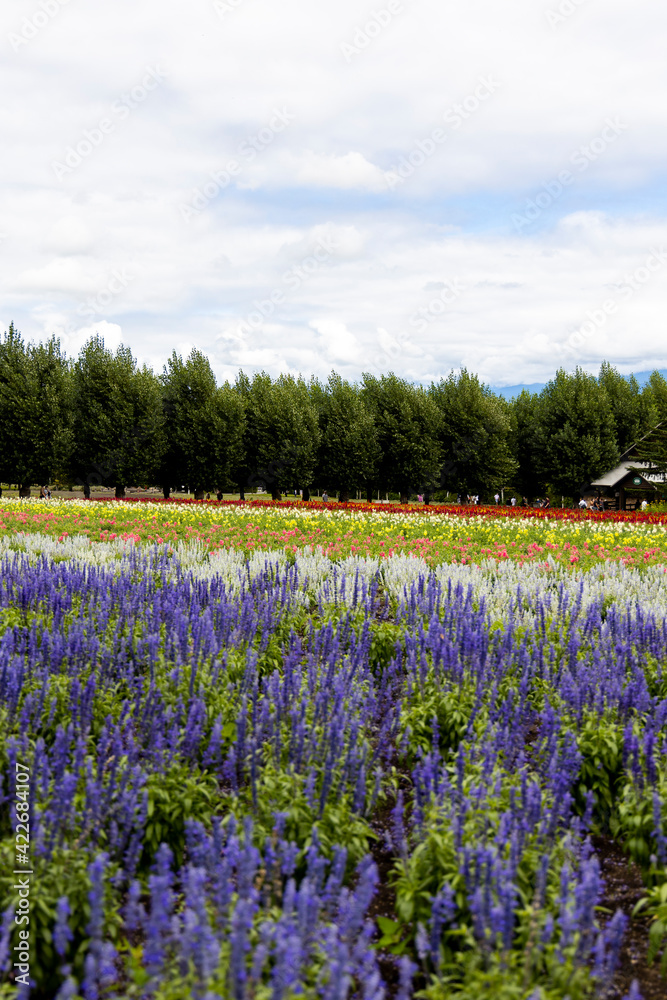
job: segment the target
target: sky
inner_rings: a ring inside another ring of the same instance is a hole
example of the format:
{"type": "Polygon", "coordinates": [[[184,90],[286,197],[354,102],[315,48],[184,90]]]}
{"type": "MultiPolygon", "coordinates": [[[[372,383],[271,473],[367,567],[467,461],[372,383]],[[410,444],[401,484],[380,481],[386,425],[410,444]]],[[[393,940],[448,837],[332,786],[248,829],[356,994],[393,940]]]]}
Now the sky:
{"type": "Polygon", "coordinates": [[[172,352],[204,351],[220,379],[233,379],[239,369],[325,377],[333,368],[349,379],[392,371],[415,382],[429,383],[465,366],[493,386],[544,383],[561,367],[596,372],[604,359],[624,373],[666,368],[667,230],[667,113],[667,7],[659,0],[452,0],[316,0],[4,0],[0,10],[0,330],[13,321],[28,341],[57,335],[71,356],[96,332],[113,348],[122,341],[158,372],[172,352]]]}

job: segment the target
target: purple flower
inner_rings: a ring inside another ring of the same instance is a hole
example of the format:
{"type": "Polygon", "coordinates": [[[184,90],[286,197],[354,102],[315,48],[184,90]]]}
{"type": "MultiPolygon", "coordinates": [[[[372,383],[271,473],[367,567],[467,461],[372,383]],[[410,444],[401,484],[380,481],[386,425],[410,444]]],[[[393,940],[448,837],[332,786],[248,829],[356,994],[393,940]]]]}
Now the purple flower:
{"type": "Polygon", "coordinates": [[[0,972],[4,972],[10,967],[10,937],[15,915],[15,910],[11,907],[4,911],[0,928],[0,972]]]}
{"type": "Polygon", "coordinates": [[[61,958],[65,955],[69,944],[73,938],[73,933],[68,922],[68,918],[71,914],[68,898],[63,896],[58,899],[56,906],[56,921],[53,932],[53,941],[56,951],[61,958]]]}

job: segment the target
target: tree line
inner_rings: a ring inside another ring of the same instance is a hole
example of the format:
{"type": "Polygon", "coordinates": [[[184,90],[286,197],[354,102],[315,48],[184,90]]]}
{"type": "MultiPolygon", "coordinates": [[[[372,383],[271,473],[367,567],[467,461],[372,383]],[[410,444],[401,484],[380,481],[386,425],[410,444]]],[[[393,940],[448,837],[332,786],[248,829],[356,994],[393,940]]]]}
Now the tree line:
{"type": "Polygon", "coordinates": [[[539,395],[525,391],[508,402],[464,369],[428,386],[415,385],[393,374],[377,377],[366,373],[357,385],[332,372],[327,381],[240,372],[234,383],[218,385],[208,358],[195,348],[185,360],[174,351],[160,374],[139,365],[127,346],[110,351],[101,337],[91,337],[74,360],[66,357],[56,337],[45,343],[26,343],[12,324],[0,342],[0,482],[17,484],[25,496],[33,484],[57,481],[81,487],[87,496],[92,486],[112,487],[120,497],[128,486],[160,486],[166,496],[183,486],[200,498],[205,491],[247,493],[261,486],[276,498],[286,491],[302,490],[306,500],[315,486],[336,493],[343,502],[358,491],[369,500],[379,491],[396,493],[404,501],[417,492],[437,501],[458,493],[488,496],[502,488],[530,498],[550,492],[574,498],[588,482],[613,467],[626,449],[667,416],[667,381],[656,371],[643,387],[604,362],[597,378],[578,367],[572,374],[560,369],[539,395]]]}

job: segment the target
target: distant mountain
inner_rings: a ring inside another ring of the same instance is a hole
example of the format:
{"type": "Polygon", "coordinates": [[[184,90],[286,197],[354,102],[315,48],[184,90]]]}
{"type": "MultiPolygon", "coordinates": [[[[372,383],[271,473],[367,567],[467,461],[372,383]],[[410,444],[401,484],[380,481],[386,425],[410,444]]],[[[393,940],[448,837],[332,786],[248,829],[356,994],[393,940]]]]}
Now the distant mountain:
{"type": "MultiPolygon", "coordinates": [[[[527,390],[530,394],[536,394],[540,393],[546,383],[531,383],[529,384],[520,384],[509,386],[491,386],[492,391],[498,395],[506,399],[510,399],[520,394],[523,390],[527,390]]],[[[634,373],[640,385],[644,385],[648,380],[653,371],[643,371],[634,373]]],[[[667,379],[667,369],[658,369],[659,373],[667,379]]]]}
{"type": "Polygon", "coordinates": [[[544,387],[545,383],[532,383],[530,384],[521,384],[501,387],[495,386],[491,386],[492,391],[498,395],[507,399],[517,396],[525,389],[532,394],[538,394],[544,387]]]}

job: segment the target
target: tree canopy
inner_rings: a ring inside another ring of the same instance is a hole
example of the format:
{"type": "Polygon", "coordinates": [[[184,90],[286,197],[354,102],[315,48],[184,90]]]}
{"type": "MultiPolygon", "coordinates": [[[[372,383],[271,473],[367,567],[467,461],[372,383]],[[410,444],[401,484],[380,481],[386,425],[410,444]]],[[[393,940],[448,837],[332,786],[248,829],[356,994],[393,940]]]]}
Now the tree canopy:
{"type": "Polygon", "coordinates": [[[656,370],[644,385],[603,362],[597,377],[579,368],[570,373],[560,369],[539,394],[524,391],[508,402],[464,368],[426,386],[415,385],[393,373],[377,377],[366,373],[357,385],[333,371],[325,383],[296,376],[240,373],[233,384],[218,384],[210,359],[196,348],[184,359],[174,351],[159,376],[138,363],[127,346],[110,351],[99,336],[92,337],[72,360],[65,357],[57,340],[27,345],[12,324],[0,342],[0,482],[17,483],[22,492],[56,477],[82,485],[87,495],[93,485],[113,486],[120,497],[128,486],[161,485],[167,497],[172,488],[185,486],[200,497],[207,491],[267,489],[276,498],[284,491],[301,490],[306,499],[312,486],[335,491],[343,501],[360,489],[370,498],[376,490],[406,497],[419,492],[442,499],[457,492],[490,496],[504,487],[530,499],[546,491],[571,497],[618,462],[620,455],[644,440],[633,453],[667,470],[667,380],[656,370]]]}

